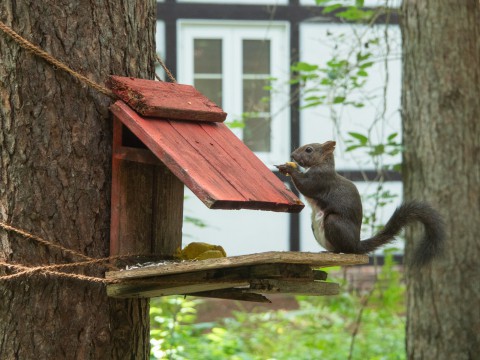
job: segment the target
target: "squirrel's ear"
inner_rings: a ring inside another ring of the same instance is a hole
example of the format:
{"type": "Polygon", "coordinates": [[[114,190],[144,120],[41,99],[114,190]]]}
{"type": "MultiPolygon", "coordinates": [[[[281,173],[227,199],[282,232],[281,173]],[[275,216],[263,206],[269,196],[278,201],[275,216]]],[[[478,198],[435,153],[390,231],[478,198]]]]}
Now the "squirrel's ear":
{"type": "Polygon", "coordinates": [[[323,151],[324,150],[326,152],[333,152],[335,148],[336,142],[334,141],[328,141],[322,144],[323,151]]]}

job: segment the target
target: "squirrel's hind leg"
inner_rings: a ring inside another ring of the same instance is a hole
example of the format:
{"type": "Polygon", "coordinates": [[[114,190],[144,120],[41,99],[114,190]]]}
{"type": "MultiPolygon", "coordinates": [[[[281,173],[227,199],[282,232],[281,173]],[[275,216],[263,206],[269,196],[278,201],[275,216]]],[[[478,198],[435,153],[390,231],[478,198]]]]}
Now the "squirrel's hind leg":
{"type": "Polygon", "coordinates": [[[332,246],[334,248],[333,252],[352,253],[361,253],[359,246],[360,241],[358,232],[354,224],[335,214],[329,214],[324,220],[324,226],[325,236],[327,240],[332,246]]]}

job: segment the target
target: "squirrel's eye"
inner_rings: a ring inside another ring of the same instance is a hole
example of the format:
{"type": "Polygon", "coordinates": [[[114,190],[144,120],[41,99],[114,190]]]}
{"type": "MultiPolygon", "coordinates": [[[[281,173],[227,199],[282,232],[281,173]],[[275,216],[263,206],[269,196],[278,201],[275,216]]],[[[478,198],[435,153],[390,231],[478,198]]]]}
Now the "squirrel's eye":
{"type": "Polygon", "coordinates": [[[307,147],[305,150],[306,153],[312,153],[313,152],[313,148],[311,147],[307,147]]]}

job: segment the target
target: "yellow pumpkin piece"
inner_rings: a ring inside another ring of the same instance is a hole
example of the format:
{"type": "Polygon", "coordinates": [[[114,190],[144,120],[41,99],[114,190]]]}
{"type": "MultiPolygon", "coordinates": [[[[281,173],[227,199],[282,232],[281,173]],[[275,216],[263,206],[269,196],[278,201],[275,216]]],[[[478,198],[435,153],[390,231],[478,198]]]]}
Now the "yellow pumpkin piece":
{"type": "Polygon", "coordinates": [[[298,166],[295,162],[286,162],[286,166],[287,165],[296,169],[298,166]]]}
{"type": "Polygon", "coordinates": [[[208,250],[202,253],[195,258],[195,260],[201,260],[218,258],[222,258],[226,256],[224,251],[223,250],[208,250]]]}
{"type": "Polygon", "coordinates": [[[213,258],[226,257],[226,254],[224,250],[221,246],[217,245],[210,244],[202,242],[193,242],[188,245],[183,249],[178,252],[178,257],[183,260],[198,260],[202,259],[213,258]]]}

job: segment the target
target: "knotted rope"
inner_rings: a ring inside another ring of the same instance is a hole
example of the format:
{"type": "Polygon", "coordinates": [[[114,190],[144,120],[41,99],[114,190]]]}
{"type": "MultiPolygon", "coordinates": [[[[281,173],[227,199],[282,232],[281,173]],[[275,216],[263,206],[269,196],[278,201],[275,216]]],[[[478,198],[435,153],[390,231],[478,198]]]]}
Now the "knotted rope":
{"type": "Polygon", "coordinates": [[[116,95],[109,89],[103,86],[96,83],[85,76],[75,71],[69,67],[64,63],[58,60],[37,46],[33,44],[18,34],[12,29],[0,21],[0,28],[5,34],[9,36],[22,47],[27,50],[42,58],[49,63],[56,67],[61,69],[70,74],[77,79],[82,82],[100,92],[116,100],[116,95]]]}

